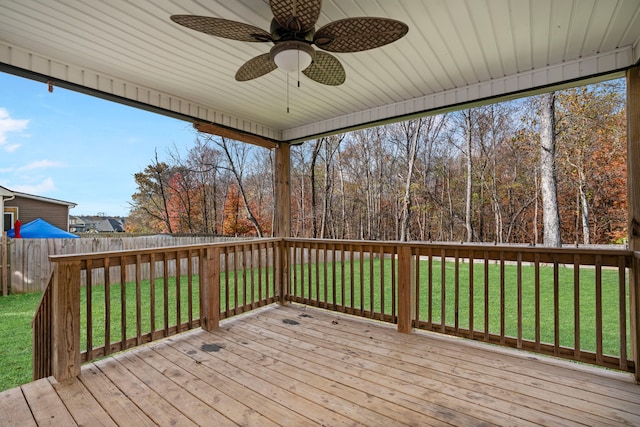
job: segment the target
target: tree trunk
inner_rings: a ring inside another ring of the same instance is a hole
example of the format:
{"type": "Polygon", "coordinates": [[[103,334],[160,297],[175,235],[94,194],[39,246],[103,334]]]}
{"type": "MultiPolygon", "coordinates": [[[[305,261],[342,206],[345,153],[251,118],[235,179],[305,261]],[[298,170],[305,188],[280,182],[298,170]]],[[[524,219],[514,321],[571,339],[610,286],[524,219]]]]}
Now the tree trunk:
{"type": "Polygon", "coordinates": [[[412,205],[411,192],[411,188],[414,166],[416,161],[418,140],[422,124],[422,119],[416,119],[413,127],[411,121],[402,126],[405,127],[405,136],[407,139],[407,174],[405,182],[404,195],[402,206],[401,217],[402,219],[400,233],[400,241],[408,241],[409,237],[410,213],[412,205]]]}
{"type": "Polygon", "coordinates": [[[470,243],[473,239],[472,216],[472,143],[471,120],[471,110],[467,110],[465,113],[466,135],[467,174],[466,181],[466,193],[465,214],[466,236],[466,241],[470,243]]]}
{"type": "Polygon", "coordinates": [[[557,192],[557,176],[555,158],[555,110],[554,106],[555,94],[551,92],[541,95],[540,100],[540,138],[541,142],[540,157],[541,183],[541,189],[543,209],[543,245],[553,247],[562,247],[557,192]]]}

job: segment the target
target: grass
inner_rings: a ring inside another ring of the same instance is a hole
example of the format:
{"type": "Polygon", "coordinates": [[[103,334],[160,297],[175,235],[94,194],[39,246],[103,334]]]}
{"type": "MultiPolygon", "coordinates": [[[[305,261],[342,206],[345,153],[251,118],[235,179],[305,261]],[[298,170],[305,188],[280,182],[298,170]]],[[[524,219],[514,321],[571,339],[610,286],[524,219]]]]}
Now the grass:
{"type": "Polygon", "coordinates": [[[40,299],[40,293],[29,293],[27,294],[19,294],[0,297],[0,390],[5,390],[25,383],[31,380],[32,372],[32,346],[31,323],[34,313],[40,299]]]}
{"type": "MultiPolygon", "coordinates": [[[[40,297],[39,293],[0,297],[0,391],[31,381],[32,352],[31,321],[40,297]]],[[[392,314],[393,305],[391,282],[392,267],[390,259],[354,262],[353,280],[355,287],[353,302],[349,290],[345,289],[344,301],[345,305],[392,314]],[[375,284],[371,293],[369,283],[375,284]],[[364,285],[360,294],[360,282],[364,285]]],[[[324,264],[297,266],[296,274],[298,282],[296,295],[342,304],[343,300],[341,286],[343,267],[341,263],[328,262],[324,264]],[[312,283],[309,287],[309,267],[312,283]],[[304,274],[304,294],[301,284],[304,274]]],[[[473,300],[469,297],[469,265],[461,262],[459,271],[458,320],[461,328],[468,328],[470,300],[474,305],[474,330],[484,331],[484,264],[474,264],[473,300]]],[[[619,354],[618,283],[617,270],[602,269],[603,332],[603,350],[605,354],[619,354]]],[[[580,271],[580,345],[583,350],[595,351],[595,269],[583,267],[580,271]]],[[[124,289],[126,303],[127,337],[136,336],[136,305],[137,291],[134,283],[126,283],[123,290],[118,283],[109,287],[109,299],[111,308],[110,343],[121,341],[122,333],[120,310],[121,293],[124,289]]],[[[418,296],[421,320],[428,321],[430,312],[433,323],[439,323],[441,319],[442,296],[440,284],[442,264],[436,260],[431,264],[432,291],[429,299],[428,261],[421,261],[419,266],[421,282],[418,296]]],[[[560,315],[558,319],[561,345],[572,346],[574,326],[573,269],[561,267],[558,286],[560,315]]],[[[541,266],[541,342],[554,343],[553,269],[541,266]]],[[[251,272],[241,272],[237,276],[221,277],[221,311],[232,310],[238,300],[239,305],[251,300],[251,290],[241,284],[251,282],[251,272]]],[[[167,324],[171,326],[177,323],[178,300],[180,308],[180,323],[188,320],[188,281],[184,276],[180,281],[179,299],[175,278],[167,280],[167,324]]],[[[523,332],[525,339],[535,339],[535,313],[533,279],[535,270],[530,266],[523,266],[523,332]]],[[[516,266],[505,265],[505,333],[512,336],[516,334],[517,305],[516,266]]],[[[492,263],[489,266],[489,329],[491,333],[500,333],[500,266],[492,263]]],[[[94,285],[92,294],[93,318],[93,347],[103,345],[105,334],[105,287],[94,285]]],[[[455,321],[454,301],[456,297],[454,283],[455,267],[453,263],[445,263],[445,317],[447,325],[453,325],[455,321]]],[[[143,334],[151,330],[151,283],[143,280],[140,288],[141,330],[143,334]]],[[[155,329],[165,328],[165,287],[163,279],[157,279],[154,288],[155,308],[155,329]]],[[[193,318],[199,318],[198,278],[194,277],[192,285],[193,318]]],[[[81,295],[82,327],[86,327],[86,295],[83,288],[81,295]]],[[[256,273],[253,278],[256,288],[262,280],[262,298],[266,293],[266,277],[258,278],[256,273]]],[[[351,282],[350,263],[344,262],[344,279],[348,286],[351,282]]],[[[265,269],[263,274],[269,274],[269,294],[274,295],[272,270],[265,269]]],[[[81,349],[86,347],[86,333],[81,333],[81,349]]],[[[627,343],[631,342],[627,313],[627,343]]],[[[252,297],[258,298],[257,288],[252,297]]]]}

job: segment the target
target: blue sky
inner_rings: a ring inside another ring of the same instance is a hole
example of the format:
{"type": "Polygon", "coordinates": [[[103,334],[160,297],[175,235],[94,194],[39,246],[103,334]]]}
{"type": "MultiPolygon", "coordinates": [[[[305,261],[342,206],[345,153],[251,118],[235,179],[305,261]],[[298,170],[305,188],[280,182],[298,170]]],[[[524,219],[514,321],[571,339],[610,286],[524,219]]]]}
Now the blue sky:
{"type": "Polygon", "coordinates": [[[11,190],[68,201],[78,205],[70,211],[72,215],[94,215],[99,213],[124,216],[128,214],[131,195],[137,190],[133,175],[149,165],[157,152],[160,159],[166,158],[167,151],[173,147],[190,147],[195,139],[195,132],[190,123],[185,122],[56,87],[50,94],[46,84],[0,72],[0,185],[11,190]]]}

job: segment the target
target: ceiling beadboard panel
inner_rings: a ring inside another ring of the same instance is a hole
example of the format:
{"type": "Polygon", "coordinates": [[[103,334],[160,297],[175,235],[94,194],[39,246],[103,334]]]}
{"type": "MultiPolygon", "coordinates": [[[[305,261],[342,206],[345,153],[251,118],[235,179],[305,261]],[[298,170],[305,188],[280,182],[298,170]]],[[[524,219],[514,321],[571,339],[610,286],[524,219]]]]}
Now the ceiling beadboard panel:
{"type": "Polygon", "coordinates": [[[174,14],[193,14],[234,20],[269,30],[272,14],[267,0],[111,0],[107,2],[79,2],[75,0],[0,0],[0,66],[11,72],[32,72],[111,96],[189,120],[203,120],[274,140],[301,141],[314,137],[496,97],[503,97],[571,80],[591,78],[620,71],[640,61],[640,0],[324,0],[316,28],[340,19],[364,16],[385,17],[404,21],[409,27],[408,35],[393,44],[363,52],[335,54],[346,70],[346,83],[336,87],[321,85],[300,75],[277,70],[249,82],[236,82],[235,73],[245,61],[269,51],[272,43],[249,43],[214,37],[177,25],[168,18],[174,14]]]}

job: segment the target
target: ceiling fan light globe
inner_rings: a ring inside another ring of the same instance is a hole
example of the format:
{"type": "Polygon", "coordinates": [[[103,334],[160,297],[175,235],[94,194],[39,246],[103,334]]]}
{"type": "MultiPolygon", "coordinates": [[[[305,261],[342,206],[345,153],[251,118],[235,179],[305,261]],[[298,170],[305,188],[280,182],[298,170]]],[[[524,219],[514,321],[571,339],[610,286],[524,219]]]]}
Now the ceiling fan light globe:
{"type": "Polygon", "coordinates": [[[312,57],[307,51],[294,48],[280,51],[274,56],[274,61],[279,68],[287,72],[300,71],[305,69],[312,63],[312,57]]]}

